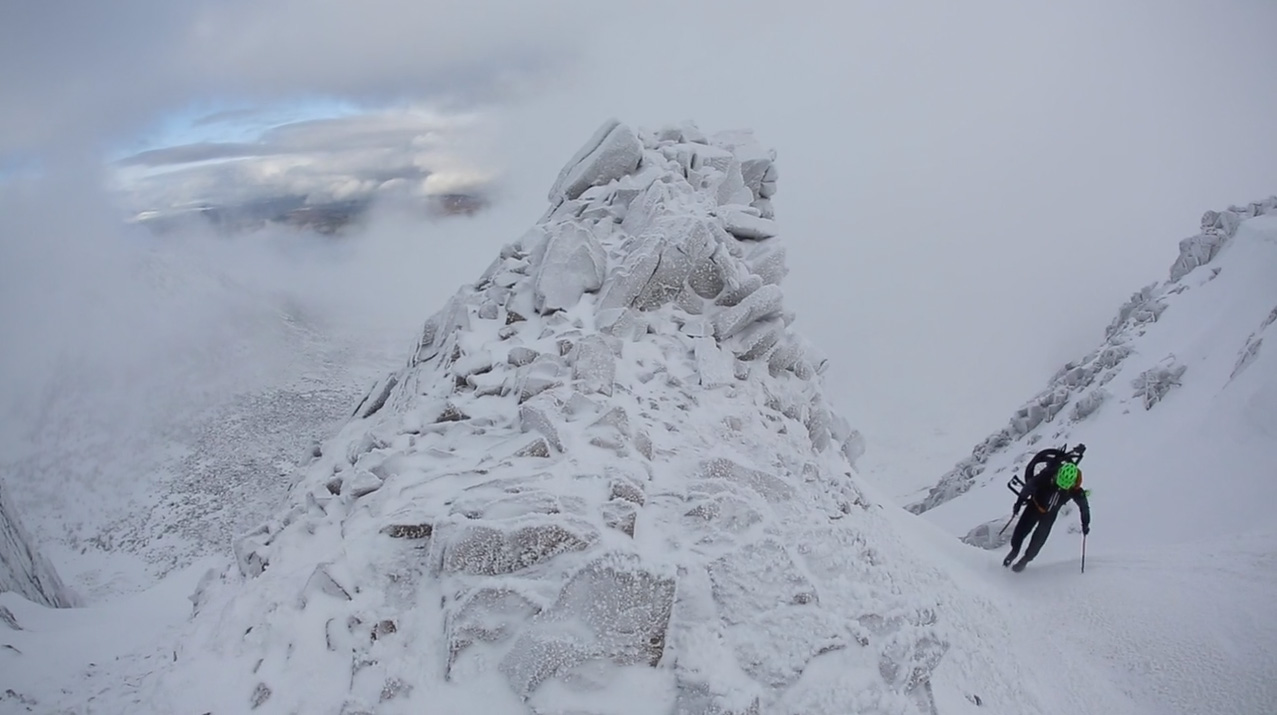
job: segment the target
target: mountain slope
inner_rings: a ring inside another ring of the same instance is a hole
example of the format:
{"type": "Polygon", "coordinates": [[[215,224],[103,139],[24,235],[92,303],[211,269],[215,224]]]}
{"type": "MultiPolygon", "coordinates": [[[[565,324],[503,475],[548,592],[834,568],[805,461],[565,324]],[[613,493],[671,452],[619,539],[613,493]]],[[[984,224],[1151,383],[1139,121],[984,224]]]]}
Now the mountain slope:
{"type": "MultiPolygon", "coordinates": [[[[1207,419],[1207,413],[1255,413],[1241,434],[1270,432],[1270,424],[1262,412],[1272,390],[1270,357],[1261,349],[1265,335],[1277,319],[1277,252],[1272,247],[1271,228],[1276,198],[1203,216],[1203,233],[1183,241],[1169,281],[1151,284],[1133,295],[1106,330],[1106,340],[1088,355],[1061,368],[1045,390],[1019,409],[1007,426],[978,445],[970,456],[941,478],[925,499],[909,508],[916,513],[928,512],[978,486],[1004,483],[1038,449],[1119,430],[1126,441],[1130,430],[1179,441],[1165,444],[1186,444],[1183,439],[1219,424],[1219,419],[1207,419]]],[[[1168,450],[1178,459],[1220,459],[1219,449],[1168,450]]],[[[1250,478],[1263,465],[1256,461],[1251,468],[1222,479],[1243,483],[1268,481],[1250,478]]],[[[1127,471],[1148,472],[1132,464],[1127,471]]],[[[1091,465],[1098,460],[1094,453],[1086,459],[1091,465]]]]}
{"type": "MultiPolygon", "coordinates": [[[[13,348],[6,351],[0,410],[0,480],[7,486],[7,502],[67,583],[88,603],[138,589],[209,554],[226,552],[235,536],[272,514],[286,495],[295,465],[308,456],[314,443],[348,420],[353,405],[370,383],[401,362],[402,344],[416,332],[416,319],[385,330],[377,315],[350,319],[315,294],[342,295],[334,254],[308,243],[219,244],[200,236],[161,241],[135,233],[102,236],[104,247],[80,257],[76,243],[43,249],[68,263],[36,266],[20,301],[5,306],[6,325],[16,312],[39,330],[16,327],[13,348]],[[43,297],[32,287],[48,281],[52,297],[43,297]],[[89,262],[101,265],[100,273],[82,277],[89,262]],[[306,248],[286,254],[289,244],[306,248]],[[23,313],[24,300],[36,305],[23,313]]],[[[58,236],[71,228],[57,225],[51,233],[58,236]]]]}
{"type": "MultiPolygon", "coordinates": [[[[884,505],[852,469],[860,438],[825,404],[820,376],[827,363],[790,330],[779,284],[786,269],[768,198],[776,189],[773,157],[743,131],[706,136],[690,124],[641,134],[609,121],[559,174],[547,215],[429,321],[409,362],[371,391],[350,421],[299,474],[285,511],[236,542],[234,565],[208,572],[193,597],[195,616],[179,630],[110,660],[115,669],[22,695],[44,707],[79,708],[90,696],[98,706],[170,712],[418,712],[422,710],[536,713],[1040,713],[1091,712],[1125,700],[1068,651],[1046,659],[1019,637],[1031,625],[971,574],[971,562],[917,520],[884,505]],[[1062,689],[1039,676],[1050,671],[1086,685],[1062,689]]],[[[27,655],[5,666],[5,673],[36,673],[56,652],[34,634],[14,640],[27,655]]],[[[132,608],[139,618],[158,610],[144,593],[132,608]]],[[[60,627],[24,606],[26,621],[60,627]]]]}
{"type": "MultiPolygon", "coordinates": [[[[1078,516],[1070,509],[1058,521],[1046,548],[1017,584],[1029,607],[1075,615],[1061,618],[1061,635],[1095,652],[1143,701],[1154,703],[1160,712],[1264,712],[1277,696],[1277,626],[1269,615],[1271,594],[1277,591],[1277,531],[1269,514],[1277,494],[1277,353],[1271,346],[1277,331],[1277,198],[1204,215],[1202,234],[1183,240],[1169,280],[1145,287],[1123,306],[1100,347],[1058,372],[1050,387],[1018,411],[1010,425],[981,444],[913,508],[949,532],[984,548],[1002,548],[1010,534],[996,535],[1009,517],[1013,498],[1004,485],[1039,448],[1084,442],[1089,448],[1082,465],[1093,515],[1085,575],[1078,579],[1078,516]]],[[[1001,571],[991,554],[987,568],[1001,571]]]]}

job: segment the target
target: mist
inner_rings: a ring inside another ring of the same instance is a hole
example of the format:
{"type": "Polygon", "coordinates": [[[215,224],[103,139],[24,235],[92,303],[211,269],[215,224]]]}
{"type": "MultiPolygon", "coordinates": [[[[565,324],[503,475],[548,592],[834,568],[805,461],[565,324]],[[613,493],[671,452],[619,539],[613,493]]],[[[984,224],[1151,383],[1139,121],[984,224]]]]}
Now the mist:
{"type": "Polygon", "coordinates": [[[47,162],[41,180],[0,186],[9,196],[1,221],[4,343],[3,382],[10,393],[29,391],[62,353],[91,356],[97,370],[156,382],[170,356],[226,345],[261,359],[218,361],[236,381],[297,366],[260,367],[281,351],[271,322],[282,303],[310,316],[334,346],[401,340],[537,218],[558,168],[608,116],[645,129],[690,118],[707,131],[747,127],[777,153],[781,178],[775,204],[792,268],[784,286],[799,329],[832,356],[826,380],[832,399],[870,437],[866,465],[879,470],[895,449],[931,453],[938,474],[1036,392],[1061,364],[1092,349],[1121,301],[1145,284],[1165,278],[1179,239],[1195,232],[1200,213],[1277,192],[1277,90],[1267,77],[1277,60],[1268,30],[1277,24],[1277,6],[1255,0],[1220,3],[1082,2],[1047,8],[1002,1],[973,5],[766,3],[729,3],[462,3],[369,3],[355,10],[290,2],[202,4],[127,3],[108,14],[64,19],[46,6],[2,11],[0,154],[71,157],[66,163],[47,162]],[[481,151],[500,165],[499,202],[480,217],[429,224],[381,213],[359,239],[336,244],[290,235],[223,240],[197,234],[161,243],[119,227],[91,158],[154,130],[163,115],[212,98],[266,104],[309,94],[344,98],[376,108],[405,100],[483,114],[495,127],[481,151]],[[162,291],[137,280],[137,266],[156,251],[214,281],[174,280],[162,291]]]}
{"type": "Polygon", "coordinates": [[[329,236],[284,227],[228,236],[209,229],[157,236],[142,226],[124,224],[106,194],[91,180],[68,183],[49,176],[3,193],[0,205],[0,329],[6,348],[0,356],[0,426],[7,460],[72,437],[91,424],[123,440],[135,431],[160,431],[169,423],[207,413],[243,394],[319,382],[355,394],[407,359],[423,324],[465,281],[474,281],[500,249],[536,218],[495,212],[425,221],[420,216],[389,208],[373,212],[357,236],[329,236]],[[66,210],[67,195],[76,196],[74,212],[66,210]]]}

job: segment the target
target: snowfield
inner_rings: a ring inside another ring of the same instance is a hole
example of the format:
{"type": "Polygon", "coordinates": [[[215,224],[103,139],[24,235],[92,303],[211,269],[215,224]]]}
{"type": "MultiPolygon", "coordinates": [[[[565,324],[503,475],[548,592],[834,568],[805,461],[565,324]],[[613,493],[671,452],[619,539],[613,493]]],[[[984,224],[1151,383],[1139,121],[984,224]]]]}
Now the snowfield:
{"type": "MultiPolygon", "coordinates": [[[[200,430],[195,452],[169,456],[163,490],[139,484],[96,507],[119,517],[137,541],[120,550],[150,563],[148,588],[103,586],[84,608],[54,608],[21,589],[0,592],[0,713],[233,713],[842,714],[1267,713],[1277,698],[1277,625],[1260,600],[1275,593],[1272,461],[1277,452],[1277,359],[1263,341],[1277,329],[1277,199],[1206,216],[1202,234],[1184,242],[1170,280],[1139,291],[1106,332],[1102,346],[1061,371],[1046,389],[907,511],[854,469],[865,442],[824,398],[823,375],[839,368],[795,333],[784,299],[787,239],[769,201],[778,189],[777,159],[746,130],[707,134],[691,123],[642,132],[609,120],[573,156],[552,184],[546,214],[430,318],[401,366],[343,409],[321,373],[234,403],[200,430]],[[1067,442],[1090,446],[1082,465],[1095,517],[1083,575],[1075,514],[1064,514],[1039,558],[1019,575],[1002,568],[998,537],[1013,498],[1003,485],[1037,449],[1067,442]],[[297,424],[319,431],[352,408],[354,415],[313,449],[297,424]],[[167,561],[156,532],[177,543],[167,561]]],[[[21,508],[48,521],[68,485],[87,478],[49,467],[44,485],[21,508]]],[[[15,528],[12,553],[39,541],[15,528]]],[[[75,584],[94,583],[88,563],[77,566],[75,584]]]]}

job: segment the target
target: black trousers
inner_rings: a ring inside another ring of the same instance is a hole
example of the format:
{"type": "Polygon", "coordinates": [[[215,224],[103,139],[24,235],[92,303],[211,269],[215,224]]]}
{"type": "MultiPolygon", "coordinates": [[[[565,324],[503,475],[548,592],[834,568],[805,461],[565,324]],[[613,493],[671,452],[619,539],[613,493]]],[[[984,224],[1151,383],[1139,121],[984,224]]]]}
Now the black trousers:
{"type": "Polygon", "coordinates": [[[1038,554],[1048,537],[1055,521],[1058,512],[1041,513],[1031,504],[1027,504],[1013,532],[1011,543],[1013,552],[1018,554],[1025,539],[1032,530],[1033,534],[1023,560],[1032,561],[1038,554]]]}

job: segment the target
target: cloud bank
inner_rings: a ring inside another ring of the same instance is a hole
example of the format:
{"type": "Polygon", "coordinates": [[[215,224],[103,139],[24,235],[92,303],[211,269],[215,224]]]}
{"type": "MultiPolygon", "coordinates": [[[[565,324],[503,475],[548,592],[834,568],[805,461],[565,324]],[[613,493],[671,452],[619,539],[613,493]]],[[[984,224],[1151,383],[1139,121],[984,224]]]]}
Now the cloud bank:
{"type": "Polygon", "coordinates": [[[313,204],[383,196],[409,200],[452,193],[483,194],[498,176],[499,158],[486,155],[484,134],[491,131],[481,115],[445,115],[427,110],[395,109],[371,111],[351,116],[297,121],[266,128],[256,141],[199,141],[145,150],[117,160],[117,182],[134,211],[161,210],[195,203],[230,205],[268,197],[301,196],[313,204]]]}

